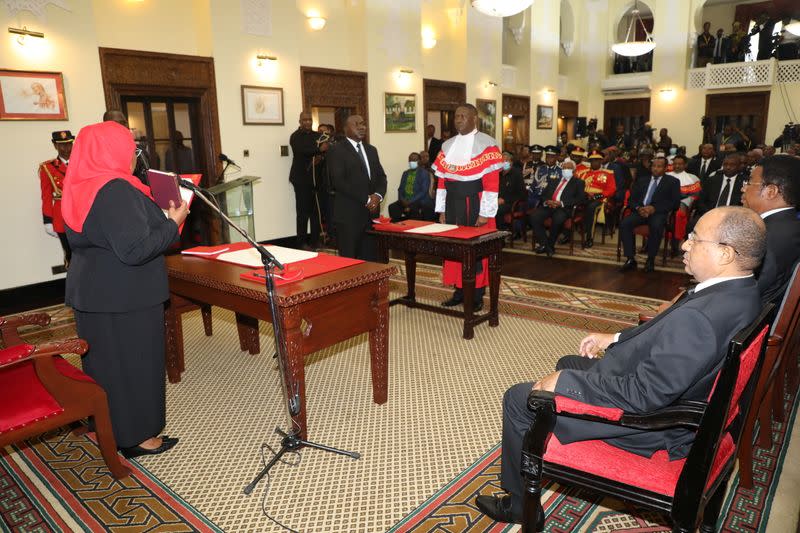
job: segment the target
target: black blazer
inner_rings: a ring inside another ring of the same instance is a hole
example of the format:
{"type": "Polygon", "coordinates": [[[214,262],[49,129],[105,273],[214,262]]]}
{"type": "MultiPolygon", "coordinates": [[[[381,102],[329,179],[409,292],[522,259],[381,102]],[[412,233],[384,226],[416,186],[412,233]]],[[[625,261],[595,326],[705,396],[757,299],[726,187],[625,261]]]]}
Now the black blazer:
{"type": "MultiPolygon", "coordinates": [[[[615,407],[631,413],[644,413],[666,407],[678,400],[706,400],[726,354],[729,342],[737,332],[755,319],[762,306],[755,278],[749,277],[721,282],[680,300],[648,322],[621,332],[619,341],[610,345],[603,357],[586,371],[562,370],[555,389],[556,393],[596,406],[615,407]]],[[[666,449],[671,459],[685,457],[694,438],[695,431],[679,428],[657,431],[643,431],[558,416],[554,432],[562,443],[593,439],[604,439],[612,445],[648,457],[658,449],[666,449]]]]}
{"type": "Polygon", "coordinates": [[[430,138],[430,144],[428,148],[429,156],[431,162],[434,162],[438,154],[441,150],[443,143],[441,139],[434,137],[430,138]]]}
{"type": "MultiPolygon", "coordinates": [[[[722,190],[724,179],[724,172],[720,169],[708,177],[705,182],[701,184],[701,192],[696,205],[696,212],[699,217],[706,212],[716,207],[716,203],[722,190]]],[[[730,205],[737,206],[743,205],[741,200],[744,177],[744,173],[739,173],[732,182],[733,190],[731,194],[731,201],[730,205]]]]}
{"type": "Polygon", "coordinates": [[[124,180],[115,179],[103,186],[98,193],[84,223],[82,233],[77,233],[67,226],[66,234],[73,253],[66,279],[65,304],[83,312],[123,312],[142,309],[165,302],[169,298],[167,273],[163,253],[179,239],[177,224],[164,216],[163,211],[151,200],[124,180]]]}
{"type": "Polygon", "coordinates": [[[709,176],[717,170],[721,168],[722,161],[715,157],[710,160],[707,167],[705,176],[700,174],[702,162],[702,157],[698,156],[694,156],[688,162],[686,170],[688,173],[693,174],[699,178],[704,182],[707,178],[709,176]]]}
{"type": "Polygon", "coordinates": [[[779,305],[787,288],[795,264],[800,258],[800,222],[797,218],[797,211],[793,209],[788,209],[771,215],[764,219],[767,231],[766,242],[767,242],[766,253],[761,268],[757,271],[758,285],[762,298],[763,303],[775,303],[779,305]]]}
{"type": "MultiPolygon", "coordinates": [[[[680,181],[673,176],[665,174],[661,178],[650,200],[650,205],[656,208],[656,213],[668,213],[678,208],[680,201],[680,181]]],[[[632,188],[631,195],[628,203],[629,207],[636,209],[644,206],[644,201],[652,176],[638,177],[632,188]]]]}
{"type": "MultiPolygon", "coordinates": [[[[569,209],[585,200],[584,188],[585,184],[582,179],[573,176],[567,183],[562,191],[560,200],[565,209],[569,209]]],[[[543,192],[541,197],[542,201],[551,200],[561,180],[548,180],[548,183],[543,192]]]]}
{"type": "MultiPolygon", "coordinates": [[[[314,156],[320,153],[316,142],[320,135],[318,132],[302,130],[298,128],[290,137],[290,144],[293,154],[293,158],[289,177],[289,181],[294,185],[313,185],[312,161],[314,156]]],[[[317,181],[319,182],[321,178],[321,173],[318,165],[317,172],[317,181]]]]}
{"type": "Polygon", "coordinates": [[[503,199],[510,209],[515,201],[526,199],[526,189],[522,174],[520,169],[513,166],[506,174],[501,170],[499,176],[499,197],[503,199]]]}
{"type": "Polygon", "coordinates": [[[370,223],[371,216],[366,206],[369,195],[376,193],[385,198],[387,187],[387,177],[381,165],[376,148],[372,145],[362,142],[362,146],[367,156],[371,177],[367,174],[363,164],[356,150],[347,138],[333,145],[328,151],[327,162],[332,191],[335,191],[333,222],[360,227],[370,223]]]}

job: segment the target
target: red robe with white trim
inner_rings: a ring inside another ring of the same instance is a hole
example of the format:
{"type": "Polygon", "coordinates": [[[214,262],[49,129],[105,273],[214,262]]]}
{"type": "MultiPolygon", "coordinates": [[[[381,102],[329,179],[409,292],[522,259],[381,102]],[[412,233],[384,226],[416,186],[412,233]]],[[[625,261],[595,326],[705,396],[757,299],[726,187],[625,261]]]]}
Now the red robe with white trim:
{"type": "MultiPolygon", "coordinates": [[[[445,160],[451,138],[443,146],[432,166],[433,170],[438,178],[436,201],[436,213],[445,213],[447,223],[474,226],[477,216],[486,217],[489,228],[495,228],[495,216],[498,208],[499,176],[503,161],[501,152],[492,138],[482,133],[477,133],[473,148],[473,155],[466,165],[452,165],[445,160]]],[[[445,260],[443,266],[443,284],[462,288],[462,263],[445,260]]],[[[478,288],[488,286],[488,259],[483,259],[477,267],[475,287],[478,288]]]]}

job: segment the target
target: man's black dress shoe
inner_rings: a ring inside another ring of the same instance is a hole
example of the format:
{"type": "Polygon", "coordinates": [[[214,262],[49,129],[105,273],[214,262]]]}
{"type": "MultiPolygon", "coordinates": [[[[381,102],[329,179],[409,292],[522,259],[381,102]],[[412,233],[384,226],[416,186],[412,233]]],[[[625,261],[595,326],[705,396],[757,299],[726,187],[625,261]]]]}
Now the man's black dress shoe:
{"type": "Polygon", "coordinates": [[[453,307],[459,305],[463,303],[463,298],[458,298],[454,296],[440,304],[444,307],[453,307]]]}
{"type": "Polygon", "coordinates": [[[570,237],[567,235],[562,235],[558,240],[558,244],[559,244],[563,245],[566,244],[570,241],[570,237]]]}
{"type": "Polygon", "coordinates": [[[593,238],[587,238],[584,247],[587,248],[592,248],[593,246],[593,238]]]}
{"type": "Polygon", "coordinates": [[[129,448],[120,448],[120,452],[125,457],[129,459],[146,455],[157,455],[166,452],[175,446],[179,440],[178,438],[171,438],[167,436],[162,436],[162,443],[159,447],[152,449],[148,449],[137,445],[129,448]]]}
{"type": "Polygon", "coordinates": [[[548,258],[553,256],[555,253],[555,251],[553,247],[548,246],[545,251],[548,258]]]}
{"type": "MultiPolygon", "coordinates": [[[[497,522],[518,523],[522,523],[522,510],[512,509],[511,496],[507,495],[502,497],[498,497],[485,495],[479,495],[476,499],[476,504],[479,510],[486,515],[497,522]]],[[[536,526],[536,531],[544,531],[544,513],[540,504],[539,515],[536,526]]]]}
{"type": "Polygon", "coordinates": [[[652,272],[655,270],[654,265],[654,260],[652,259],[648,259],[643,270],[647,273],[652,272]]]}
{"type": "Polygon", "coordinates": [[[540,245],[536,247],[534,251],[537,254],[542,254],[546,252],[547,251],[547,247],[543,245],[540,245]]]}
{"type": "Polygon", "coordinates": [[[637,262],[633,259],[627,259],[626,261],[620,269],[620,272],[626,272],[632,270],[636,270],[637,266],[637,262]]]}

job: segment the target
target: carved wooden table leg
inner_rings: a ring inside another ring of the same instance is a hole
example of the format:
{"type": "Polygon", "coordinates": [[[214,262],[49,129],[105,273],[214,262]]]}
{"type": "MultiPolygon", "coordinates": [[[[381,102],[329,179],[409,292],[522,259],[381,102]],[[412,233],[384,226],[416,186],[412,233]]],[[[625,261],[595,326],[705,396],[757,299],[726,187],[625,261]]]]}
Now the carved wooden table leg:
{"type": "Polygon", "coordinates": [[[304,358],[302,346],[303,346],[302,319],[299,306],[278,309],[282,323],[286,346],[285,350],[284,375],[285,390],[289,404],[297,402],[299,409],[296,415],[292,415],[293,425],[292,430],[299,429],[299,438],[307,440],[307,427],[305,389],[304,358]]]}
{"type": "Polygon", "coordinates": [[[180,311],[176,310],[178,306],[174,295],[172,295],[165,309],[165,330],[166,366],[169,383],[177,383],[181,381],[182,364],[183,356],[183,345],[181,332],[182,328],[180,311]]]}
{"type": "Polygon", "coordinates": [[[206,336],[212,336],[213,332],[212,321],[212,310],[211,305],[204,304],[200,306],[201,308],[201,313],[204,327],[204,331],[206,336]]]}
{"type": "Polygon", "coordinates": [[[376,236],[376,255],[377,262],[388,263],[389,261],[389,247],[388,249],[386,238],[380,235],[376,236]]]}
{"type": "Polygon", "coordinates": [[[416,266],[416,252],[410,251],[405,251],[405,263],[407,283],[407,292],[406,299],[410,302],[415,302],[415,288],[416,266]]]}
{"type": "Polygon", "coordinates": [[[252,317],[239,313],[235,313],[240,346],[241,351],[249,351],[250,354],[255,355],[260,353],[260,343],[258,325],[258,320],[252,317]]]}
{"type": "Polygon", "coordinates": [[[501,260],[502,262],[501,253],[502,252],[498,251],[489,255],[488,264],[490,280],[490,310],[489,325],[496,328],[499,324],[499,315],[498,306],[500,282],[501,260]]]}
{"type": "Polygon", "coordinates": [[[377,282],[375,295],[372,304],[373,311],[376,315],[376,328],[369,332],[370,359],[373,394],[373,401],[378,404],[386,404],[388,397],[388,336],[389,322],[388,279],[384,278],[377,282]]]}
{"type": "Polygon", "coordinates": [[[463,296],[464,318],[463,338],[469,340],[474,337],[474,326],[473,321],[475,285],[475,258],[474,253],[467,252],[462,265],[462,288],[463,296]]]}

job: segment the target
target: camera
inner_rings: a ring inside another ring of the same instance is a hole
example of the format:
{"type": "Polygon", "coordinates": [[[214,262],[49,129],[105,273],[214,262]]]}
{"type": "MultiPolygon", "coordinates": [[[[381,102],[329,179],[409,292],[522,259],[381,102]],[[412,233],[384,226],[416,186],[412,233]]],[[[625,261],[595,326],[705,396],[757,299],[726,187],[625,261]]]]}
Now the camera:
{"type": "Polygon", "coordinates": [[[800,124],[795,124],[791,122],[784,126],[783,132],[781,136],[782,140],[782,150],[785,151],[794,144],[800,142],[800,124]]]}

